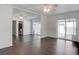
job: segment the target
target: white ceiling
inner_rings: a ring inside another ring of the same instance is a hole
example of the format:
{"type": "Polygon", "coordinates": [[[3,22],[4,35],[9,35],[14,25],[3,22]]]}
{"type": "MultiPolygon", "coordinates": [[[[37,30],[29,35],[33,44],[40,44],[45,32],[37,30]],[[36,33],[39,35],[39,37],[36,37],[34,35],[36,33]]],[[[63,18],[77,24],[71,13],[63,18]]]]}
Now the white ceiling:
{"type": "Polygon", "coordinates": [[[35,22],[40,22],[40,16],[29,12],[26,12],[22,10],[14,8],[13,11],[13,18],[15,19],[21,16],[23,17],[23,19],[27,20],[31,20],[35,22]]]}
{"type": "MultiPolygon", "coordinates": [[[[46,14],[48,15],[52,14],[56,14],[68,12],[75,11],[79,10],[79,4],[58,4],[56,11],[52,11],[46,14]]],[[[34,11],[35,12],[39,13],[44,14],[43,10],[42,9],[43,4],[15,4],[17,5],[13,5],[15,6],[23,8],[34,11]]]]}

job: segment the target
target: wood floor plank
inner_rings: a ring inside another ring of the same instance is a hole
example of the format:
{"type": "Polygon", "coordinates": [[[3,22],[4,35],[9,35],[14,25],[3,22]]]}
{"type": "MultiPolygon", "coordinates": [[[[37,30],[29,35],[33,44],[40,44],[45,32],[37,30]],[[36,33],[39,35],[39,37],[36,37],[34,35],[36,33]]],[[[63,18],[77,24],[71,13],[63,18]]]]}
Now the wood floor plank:
{"type": "Polygon", "coordinates": [[[27,36],[21,36],[17,38],[15,37],[13,37],[13,46],[11,47],[6,48],[2,49],[0,49],[0,55],[78,55],[79,53],[79,45],[78,47],[79,43],[75,43],[71,41],[68,41],[54,38],[47,37],[42,39],[40,39],[40,36],[37,36],[29,35],[27,36]]]}

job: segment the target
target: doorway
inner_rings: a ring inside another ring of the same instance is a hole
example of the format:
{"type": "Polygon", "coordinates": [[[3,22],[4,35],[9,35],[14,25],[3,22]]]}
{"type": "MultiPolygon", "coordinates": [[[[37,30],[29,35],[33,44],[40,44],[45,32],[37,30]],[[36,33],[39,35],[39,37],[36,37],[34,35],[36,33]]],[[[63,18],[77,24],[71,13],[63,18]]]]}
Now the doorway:
{"type": "Polygon", "coordinates": [[[73,37],[77,36],[76,35],[76,19],[74,18],[70,19],[62,20],[58,20],[58,38],[63,38],[67,40],[72,40],[73,42],[73,37]]]}
{"type": "Polygon", "coordinates": [[[23,22],[21,21],[19,21],[18,26],[18,35],[20,35],[18,36],[23,35],[23,22]]]}

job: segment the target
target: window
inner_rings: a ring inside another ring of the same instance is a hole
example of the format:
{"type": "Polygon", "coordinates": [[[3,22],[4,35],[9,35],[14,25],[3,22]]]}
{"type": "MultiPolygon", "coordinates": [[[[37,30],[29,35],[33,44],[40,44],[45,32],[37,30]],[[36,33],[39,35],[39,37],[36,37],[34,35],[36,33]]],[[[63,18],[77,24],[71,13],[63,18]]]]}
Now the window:
{"type": "Polygon", "coordinates": [[[58,20],[58,38],[62,38],[70,40],[72,40],[75,35],[76,37],[76,19],[74,18],[69,18],[71,19],[66,19],[58,20]]]}

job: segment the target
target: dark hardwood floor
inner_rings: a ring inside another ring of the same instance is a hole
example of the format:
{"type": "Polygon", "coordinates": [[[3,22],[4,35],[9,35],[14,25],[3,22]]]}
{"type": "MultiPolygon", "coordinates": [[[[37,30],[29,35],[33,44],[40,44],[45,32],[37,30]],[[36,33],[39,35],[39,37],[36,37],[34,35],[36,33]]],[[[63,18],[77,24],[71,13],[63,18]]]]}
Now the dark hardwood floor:
{"type": "Polygon", "coordinates": [[[27,36],[20,36],[19,38],[15,37],[13,37],[13,46],[11,47],[6,48],[2,49],[0,49],[0,55],[78,55],[79,53],[79,45],[78,47],[79,43],[75,43],[71,41],[69,41],[58,39],[48,37],[46,38],[40,39],[40,36],[37,36],[29,35],[27,36]]]}

